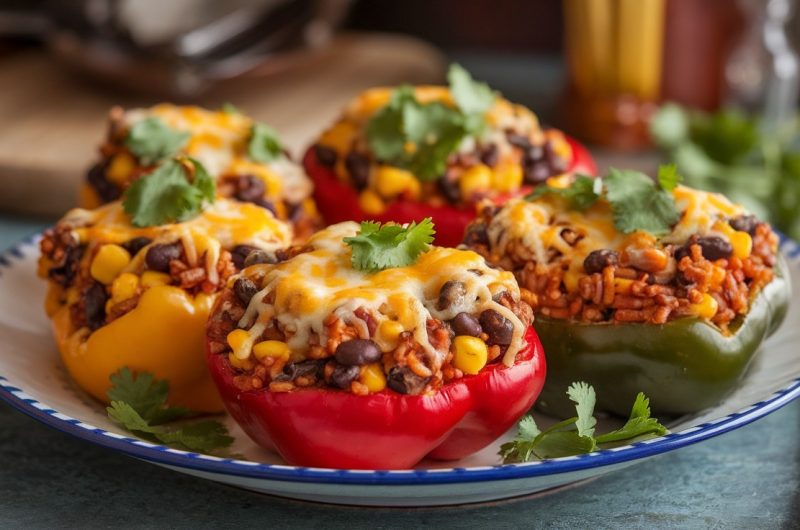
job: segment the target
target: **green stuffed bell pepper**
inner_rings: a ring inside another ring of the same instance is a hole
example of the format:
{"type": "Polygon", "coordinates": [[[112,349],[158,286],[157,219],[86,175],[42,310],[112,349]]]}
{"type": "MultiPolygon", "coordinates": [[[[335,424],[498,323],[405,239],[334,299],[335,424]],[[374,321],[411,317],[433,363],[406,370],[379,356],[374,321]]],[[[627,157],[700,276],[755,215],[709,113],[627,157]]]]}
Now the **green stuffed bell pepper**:
{"type": "Polygon", "coordinates": [[[497,207],[489,205],[467,231],[464,242],[495,265],[515,272],[525,299],[535,310],[535,323],[548,361],[548,378],[536,407],[561,418],[575,409],[562,392],[572,381],[585,381],[597,388],[598,409],[624,415],[639,391],[649,395],[654,414],[676,415],[696,412],[714,405],[737,388],[761,343],[778,328],[786,313],[790,296],[789,273],[778,253],[778,237],[771,228],[722,196],[681,186],[662,169],[658,183],[637,172],[613,170],[599,185],[579,180],[569,188],[552,189],[497,207]]]}

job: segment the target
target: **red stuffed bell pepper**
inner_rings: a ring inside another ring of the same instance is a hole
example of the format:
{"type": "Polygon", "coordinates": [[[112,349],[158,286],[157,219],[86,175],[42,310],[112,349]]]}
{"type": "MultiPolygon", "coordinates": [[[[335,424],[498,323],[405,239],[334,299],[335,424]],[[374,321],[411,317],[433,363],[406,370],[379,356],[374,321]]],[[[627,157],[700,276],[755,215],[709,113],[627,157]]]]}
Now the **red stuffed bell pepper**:
{"type": "Polygon", "coordinates": [[[207,362],[229,412],[251,438],[263,446],[278,451],[289,464],[318,467],[368,469],[410,468],[424,458],[459,459],[487,446],[511,427],[532,405],[544,384],[545,360],[538,338],[530,325],[533,312],[519,297],[519,288],[511,274],[491,268],[474,252],[428,246],[421,234],[431,223],[407,227],[366,225],[359,233],[357,223],[337,224],[313,236],[307,245],[290,249],[279,264],[252,266],[232,280],[213,310],[207,329],[207,362]],[[381,246],[389,230],[393,246],[381,246]]]}
{"type": "Polygon", "coordinates": [[[474,202],[487,198],[500,202],[506,197],[528,193],[536,185],[555,180],[568,180],[573,173],[596,174],[596,166],[585,147],[555,129],[542,129],[535,115],[525,107],[514,104],[492,92],[486,85],[474,82],[462,68],[455,66],[450,69],[450,87],[427,86],[372,89],[364,92],[347,107],[339,120],[325,132],[305,154],[304,165],[315,186],[315,197],[322,215],[329,224],[350,220],[373,220],[406,223],[432,217],[437,227],[436,243],[453,247],[460,242],[466,225],[475,217],[474,202]]]}

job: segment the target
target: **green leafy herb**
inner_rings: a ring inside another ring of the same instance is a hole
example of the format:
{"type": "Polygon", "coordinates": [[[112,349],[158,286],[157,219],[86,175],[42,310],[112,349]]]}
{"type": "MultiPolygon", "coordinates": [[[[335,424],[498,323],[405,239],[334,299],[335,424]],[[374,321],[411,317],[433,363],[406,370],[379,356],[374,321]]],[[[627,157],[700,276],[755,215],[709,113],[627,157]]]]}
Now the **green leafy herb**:
{"type": "Polygon", "coordinates": [[[566,188],[559,188],[546,185],[539,186],[532,192],[525,197],[526,200],[535,200],[543,196],[550,194],[560,196],[568,202],[571,208],[579,210],[584,210],[590,207],[601,197],[602,189],[602,180],[582,175],[577,175],[572,185],[566,188]]]}
{"type": "Polygon", "coordinates": [[[646,175],[637,171],[611,169],[608,175],[602,179],[578,175],[569,187],[559,188],[546,185],[539,187],[524,198],[528,200],[535,200],[547,195],[556,195],[566,200],[572,209],[584,210],[592,206],[597,200],[604,198],[611,205],[616,228],[625,234],[640,230],[646,231],[657,235],[669,232],[674,224],[681,218],[671,192],[681,180],[674,165],[659,167],[658,183],[646,175]]]}
{"type": "Polygon", "coordinates": [[[194,414],[187,409],[180,407],[171,407],[166,405],[169,388],[167,380],[155,380],[152,374],[144,372],[135,377],[128,367],[125,367],[110,377],[112,386],[107,394],[111,402],[107,410],[109,418],[138,435],[148,439],[191,451],[210,452],[218,452],[230,446],[233,441],[224,425],[215,420],[205,420],[168,426],[163,424],[169,422],[190,417],[194,414]]]}
{"type": "Polygon", "coordinates": [[[532,416],[526,415],[519,422],[517,435],[513,440],[502,445],[499,453],[505,463],[519,462],[584,454],[600,449],[651,437],[664,435],[668,430],[655,419],[650,417],[649,400],[640,392],[634,403],[629,420],[623,427],[602,435],[595,436],[596,420],[593,415],[596,398],[594,388],[584,382],[575,382],[568,389],[567,394],[576,405],[576,416],[562,421],[543,431],[540,430],[532,416]]]}
{"type": "Polygon", "coordinates": [[[197,215],[207,203],[213,202],[215,193],[215,183],[198,160],[187,158],[170,160],[160,165],[152,172],[134,181],[123,196],[123,208],[131,218],[131,223],[138,227],[151,226],[187,220],[197,215]],[[187,173],[194,173],[191,177],[187,173]]]}
{"type": "Polygon", "coordinates": [[[248,153],[249,157],[256,161],[265,163],[273,161],[282,155],[283,148],[278,136],[277,131],[265,124],[261,123],[255,123],[252,128],[250,139],[248,145],[248,153]]]}
{"type": "Polygon", "coordinates": [[[672,194],[658,186],[651,178],[644,174],[636,171],[611,169],[608,175],[604,178],[605,196],[612,207],[615,225],[622,233],[630,233],[640,230],[657,235],[668,233],[673,225],[679,221],[680,217],[672,194]]]}
{"type": "Polygon", "coordinates": [[[352,264],[355,269],[370,272],[375,272],[389,268],[407,266],[415,262],[418,256],[429,249],[435,232],[431,218],[426,218],[418,224],[413,222],[406,227],[396,224],[382,224],[375,222],[362,222],[360,230],[356,236],[344,238],[344,242],[352,248],[352,264]]]}
{"type": "Polygon", "coordinates": [[[226,114],[232,115],[233,114],[241,114],[241,111],[233,104],[229,102],[227,102],[222,105],[221,110],[226,114]]]}
{"type": "Polygon", "coordinates": [[[413,87],[406,85],[400,87],[393,92],[388,104],[378,111],[367,124],[366,135],[371,150],[379,160],[410,170],[423,181],[434,180],[442,175],[446,168],[447,160],[466,136],[480,134],[485,127],[484,115],[497,97],[485,83],[475,82],[461,66],[452,65],[448,76],[456,108],[437,102],[422,104],[416,99],[413,87]]]}
{"type": "Polygon", "coordinates": [[[170,127],[157,117],[152,116],[143,119],[132,125],[128,133],[125,144],[136,157],[142,165],[148,166],[173,155],[186,144],[190,136],[188,132],[179,131],[170,127]]]}

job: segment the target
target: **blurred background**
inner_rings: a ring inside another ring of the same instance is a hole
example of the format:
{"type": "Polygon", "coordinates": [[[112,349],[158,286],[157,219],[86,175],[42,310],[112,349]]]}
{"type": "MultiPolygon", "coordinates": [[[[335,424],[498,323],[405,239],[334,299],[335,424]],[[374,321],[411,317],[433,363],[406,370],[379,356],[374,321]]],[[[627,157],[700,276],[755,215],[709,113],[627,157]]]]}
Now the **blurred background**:
{"type": "Polygon", "coordinates": [[[53,217],[75,204],[76,190],[104,134],[108,109],[113,105],[146,106],[164,100],[218,107],[227,101],[279,130],[295,156],[339,111],[343,104],[365,87],[401,83],[441,83],[448,63],[457,61],[512,100],[528,105],[545,123],[559,127],[589,144],[601,167],[635,167],[652,173],[660,161],[675,161],[688,184],[726,192],[795,237],[800,236],[800,140],[797,117],[800,23],[794,0],[420,0],[171,0],[0,0],[0,216],[31,215],[53,217]]]}

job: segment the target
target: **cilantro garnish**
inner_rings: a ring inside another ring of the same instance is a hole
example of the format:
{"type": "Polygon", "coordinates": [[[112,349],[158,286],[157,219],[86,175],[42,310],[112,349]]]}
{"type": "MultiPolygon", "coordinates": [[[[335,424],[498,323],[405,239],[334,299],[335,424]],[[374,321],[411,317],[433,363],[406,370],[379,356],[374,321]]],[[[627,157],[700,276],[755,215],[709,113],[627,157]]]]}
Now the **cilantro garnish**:
{"type": "Polygon", "coordinates": [[[154,115],[143,119],[132,125],[125,140],[125,144],[136,157],[142,165],[148,166],[173,155],[186,144],[190,136],[188,132],[179,131],[170,127],[154,115]]]}
{"type": "Polygon", "coordinates": [[[396,224],[382,224],[369,221],[361,223],[361,228],[356,236],[344,238],[344,242],[352,248],[351,262],[353,267],[358,270],[370,272],[375,272],[390,268],[407,266],[415,262],[418,256],[429,249],[435,232],[431,218],[426,218],[418,224],[413,222],[406,227],[396,224]]]}
{"type": "Polygon", "coordinates": [[[107,410],[109,418],[138,435],[148,439],[191,451],[214,452],[222,450],[230,446],[234,440],[228,433],[227,429],[219,421],[207,420],[184,423],[178,426],[166,426],[165,423],[190,417],[194,414],[186,408],[166,406],[166,402],[170,387],[166,380],[155,380],[152,374],[143,372],[135,376],[127,366],[110,376],[112,386],[107,394],[111,403],[107,410]]]}
{"type": "Polygon", "coordinates": [[[233,104],[229,102],[225,102],[222,106],[221,108],[222,112],[229,115],[240,114],[241,114],[241,111],[233,104]]]}
{"type": "Polygon", "coordinates": [[[134,181],[123,196],[123,208],[130,217],[132,224],[138,227],[150,226],[183,221],[196,216],[206,203],[213,202],[215,193],[215,183],[199,161],[189,158],[168,160],[148,174],[134,181]]]}
{"type": "Polygon", "coordinates": [[[486,84],[474,81],[466,70],[457,65],[451,65],[448,76],[451,92],[457,106],[453,108],[440,102],[421,103],[416,99],[413,87],[406,85],[399,87],[393,92],[389,102],[371,118],[366,127],[366,136],[371,150],[379,160],[410,170],[422,181],[434,180],[442,175],[446,168],[447,159],[466,136],[480,133],[485,127],[484,113],[490,108],[496,96],[486,84]]]}
{"type": "Polygon", "coordinates": [[[524,416],[519,422],[517,435],[513,440],[502,445],[499,453],[505,463],[526,462],[535,459],[554,458],[589,453],[596,450],[636,440],[664,435],[668,430],[656,419],[650,417],[649,399],[642,393],[637,394],[629,419],[623,427],[595,437],[596,420],[593,415],[596,397],[593,387],[584,382],[577,382],[570,385],[567,394],[576,405],[576,416],[560,422],[541,432],[531,414],[524,416]]]}
{"type": "Polygon", "coordinates": [[[252,128],[250,139],[248,145],[248,155],[255,161],[264,163],[274,161],[282,155],[282,147],[277,133],[274,129],[263,123],[255,123],[252,128]]]}
{"type": "Polygon", "coordinates": [[[606,177],[599,179],[578,175],[568,188],[559,188],[546,185],[539,187],[525,197],[526,200],[535,200],[546,195],[556,195],[566,200],[571,208],[584,211],[602,197],[611,205],[616,228],[623,233],[631,233],[640,230],[659,235],[667,233],[681,218],[671,192],[681,180],[674,165],[659,166],[658,183],[643,173],[636,171],[611,169],[606,177]]]}

